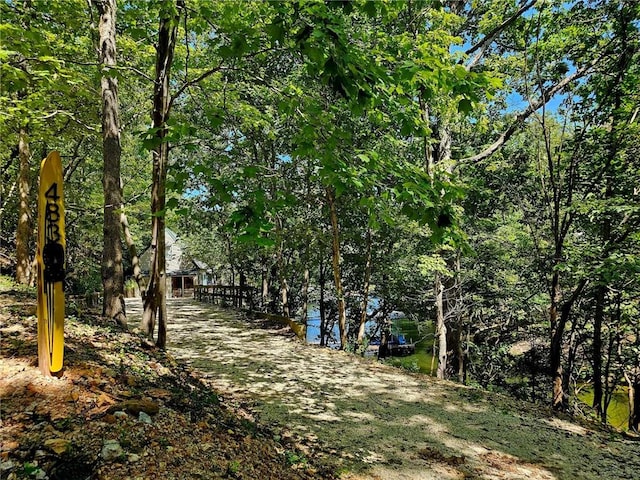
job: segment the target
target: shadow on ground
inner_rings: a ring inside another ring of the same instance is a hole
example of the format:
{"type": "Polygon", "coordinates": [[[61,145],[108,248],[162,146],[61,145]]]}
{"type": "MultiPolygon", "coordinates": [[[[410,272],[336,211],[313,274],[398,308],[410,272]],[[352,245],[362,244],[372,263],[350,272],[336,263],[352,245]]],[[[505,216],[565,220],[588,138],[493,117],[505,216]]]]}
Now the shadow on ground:
{"type": "MultiPolygon", "coordinates": [[[[261,322],[248,320],[234,312],[184,299],[169,300],[169,352],[205,373],[212,385],[228,398],[250,405],[260,420],[298,437],[309,448],[340,459],[346,469],[385,479],[507,478],[518,479],[632,479],[640,469],[637,446],[613,434],[588,429],[552,416],[547,410],[501,396],[406,372],[344,353],[305,345],[282,329],[266,328],[261,322]]],[[[133,323],[140,314],[140,301],[129,300],[128,311],[133,323]]]]}

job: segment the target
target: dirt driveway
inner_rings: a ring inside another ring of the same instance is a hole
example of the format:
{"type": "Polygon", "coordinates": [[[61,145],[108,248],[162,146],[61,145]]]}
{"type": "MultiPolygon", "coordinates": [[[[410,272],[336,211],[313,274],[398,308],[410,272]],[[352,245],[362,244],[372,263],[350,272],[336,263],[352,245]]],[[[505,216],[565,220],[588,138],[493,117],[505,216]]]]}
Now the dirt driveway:
{"type": "MultiPolygon", "coordinates": [[[[400,479],[455,479],[460,478],[509,479],[632,479],[640,472],[640,444],[622,440],[619,436],[593,431],[566,421],[550,417],[545,410],[501,396],[406,372],[344,353],[305,345],[281,329],[270,327],[231,311],[185,299],[169,299],[168,349],[173,355],[202,372],[227,401],[248,404],[260,422],[271,425],[283,435],[293,434],[312,450],[333,457],[351,472],[346,478],[395,480],[400,479]]],[[[140,299],[126,301],[131,325],[135,325],[141,316],[140,299]]]]}

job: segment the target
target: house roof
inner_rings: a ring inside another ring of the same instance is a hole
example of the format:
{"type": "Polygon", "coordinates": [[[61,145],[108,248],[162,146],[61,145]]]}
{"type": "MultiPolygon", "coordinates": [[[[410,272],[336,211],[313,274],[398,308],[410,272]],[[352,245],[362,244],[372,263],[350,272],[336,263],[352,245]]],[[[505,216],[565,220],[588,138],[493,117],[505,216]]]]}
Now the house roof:
{"type": "MultiPolygon", "coordinates": [[[[166,272],[168,276],[196,274],[199,271],[206,271],[210,270],[209,266],[204,262],[191,256],[186,247],[180,240],[177,234],[169,228],[165,228],[165,252],[166,272]]],[[[141,270],[146,273],[150,271],[151,255],[150,248],[147,248],[140,256],[141,270]]]]}

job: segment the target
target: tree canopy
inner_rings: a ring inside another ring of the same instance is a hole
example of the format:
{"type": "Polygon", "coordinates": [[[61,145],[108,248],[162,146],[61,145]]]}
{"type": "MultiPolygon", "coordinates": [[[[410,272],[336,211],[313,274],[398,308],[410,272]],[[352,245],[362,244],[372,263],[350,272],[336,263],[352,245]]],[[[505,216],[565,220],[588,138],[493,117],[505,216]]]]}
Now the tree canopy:
{"type": "MultiPolygon", "coordinates": [[[[68,215],[68,290],[79,294],[103,289],[121,297],[125,281],[112,282],[111,259],[120,257],[123,279],[134,277],[135,253],[151,248],[153,259],[145,286],[145,334],[163,348],[166,333],[164,242],[166,225],[179,232],[193,254],[207,263],[218,282],[259,288],[262,309],[306,321],[310,305],[317,305],[322,319],[322,344],[336,322],[340,348],[363,352],[368,341],[363,326],[373,321],[382,336],[388,335],[393,311],[415,320],[437,345],[438,375],[503,390],[565,410],[574,404],[579,390],[591,385],[595,412],[604,420],[612,393],[622,385],[635,392],[640,385],[638,304],[640,288],[638,178],[640,4],[632,0],[473,0],[209,2],[197,0],[48,1],[1,2],[0,6],[0,250],[3,267],[28,284],[28,267],[35,248],[31,239],[37,160],[53,149],[60,150],[64,159],[68,215]],[[115,50],[106,58],[99,26],[106,5],[113,5],[115,50]],[[107,116],[118,138],[119,165],[107,162],[107,116]],[[111,109],[105,108],[106,81],[117,95],[111,109]],[[127,236],[119,238],[125,219],[127,236]]],[[[127,322],[115,303],[104,316],[127,322]]],[[[637,429],[640,412],[637,405],[628,423],[637,429]]]]}

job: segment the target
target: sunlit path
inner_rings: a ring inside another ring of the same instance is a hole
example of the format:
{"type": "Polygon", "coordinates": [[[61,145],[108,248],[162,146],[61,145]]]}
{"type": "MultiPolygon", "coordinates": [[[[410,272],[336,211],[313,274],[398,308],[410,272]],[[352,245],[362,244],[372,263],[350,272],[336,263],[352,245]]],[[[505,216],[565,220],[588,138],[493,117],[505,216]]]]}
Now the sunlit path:
{"type": "MultiPolygon", "coordinates": [[[[334,455],[351,468],[370,464],[373,468],[362,478],[401,479],[491,478],[534,479],[571,478],[632,478],[640,469],[638,456],[626,455],[626,463],[620,461],[629,445],[613,441],[605,446],[586,429],[558,420],[542,420],[534,407],[501,397],[407,373],[343,353],[305,345],[281,330],[264,328],[260,322],[246,320],[240,314],[184,299],[169,299],[168,351],[205,374],[215,388],[228,398],[247,402],[263,423],[285,428],[306,439],[305,443],[329,455],[334,455]]],[[[140,320],[140,299],[126,301],[131,325],[140,320]]]]}

